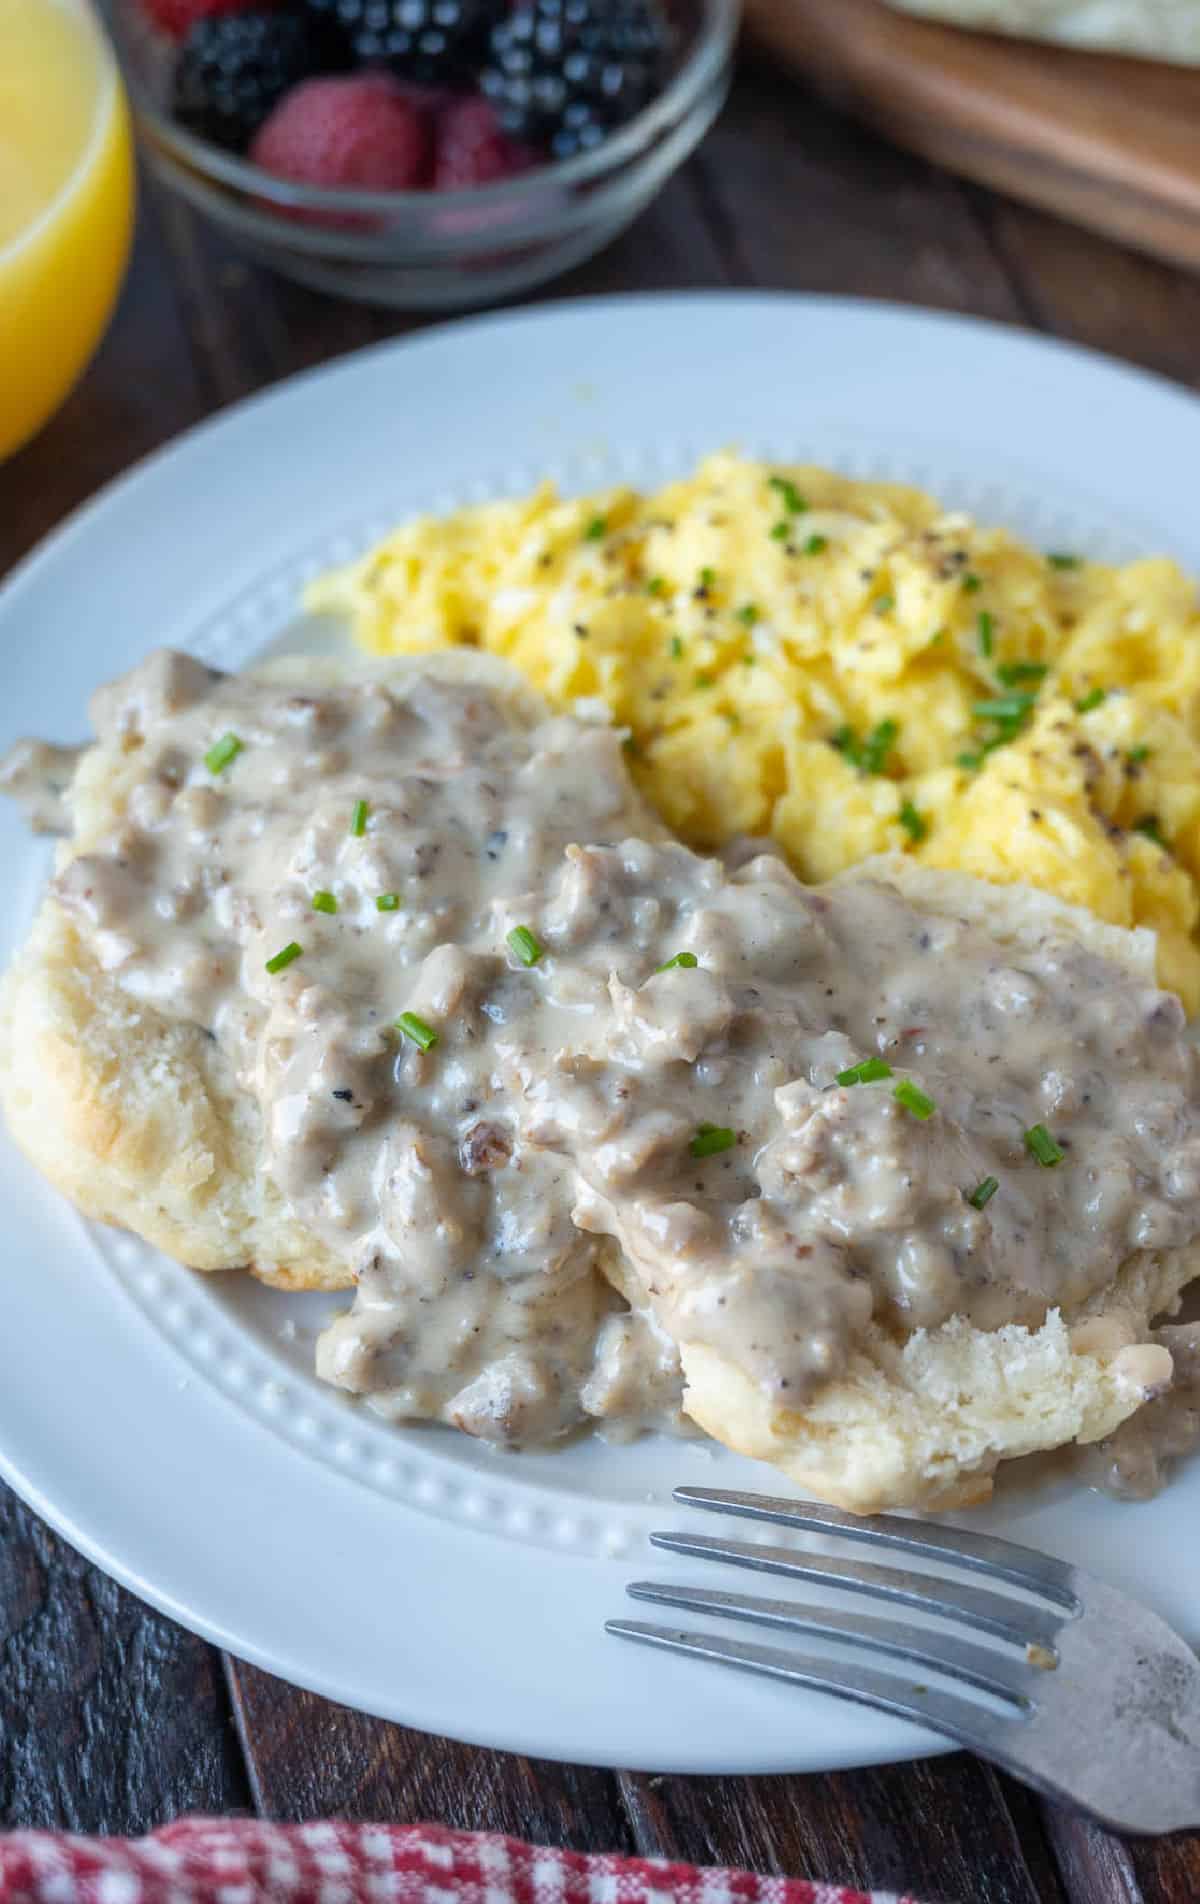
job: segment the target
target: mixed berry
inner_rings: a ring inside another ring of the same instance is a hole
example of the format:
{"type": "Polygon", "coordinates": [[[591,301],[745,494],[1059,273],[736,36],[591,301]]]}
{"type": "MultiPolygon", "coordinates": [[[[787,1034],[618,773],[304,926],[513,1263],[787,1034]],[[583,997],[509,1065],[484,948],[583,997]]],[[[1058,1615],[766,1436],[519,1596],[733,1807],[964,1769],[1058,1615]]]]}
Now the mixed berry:
{"type": "Polygon", "coordinates": [[[666,83],[673,40],[663,0],[142,0],[156,25],[180,44],[173,73],[173,112],[186,128],[288,180],[327,187],[449,190],[494,182],[595,148],[642,109],[666,83]]]}

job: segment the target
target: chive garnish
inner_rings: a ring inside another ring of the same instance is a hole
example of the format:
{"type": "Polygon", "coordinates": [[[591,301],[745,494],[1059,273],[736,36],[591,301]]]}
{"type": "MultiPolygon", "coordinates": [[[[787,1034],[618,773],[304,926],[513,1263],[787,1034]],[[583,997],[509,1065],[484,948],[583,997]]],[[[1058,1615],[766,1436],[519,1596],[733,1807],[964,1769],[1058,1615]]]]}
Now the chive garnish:
{"type": "Polygon", "coordinates": [[[376,909],[382,913],[398,910],[400,906],[400,895],[395,892],[387,892],[377,896],[375,902],[376,909]]]}
{"type": "Polygon", "coordinates": [[[706,671],[697,671],[694,677],[693,686],[698,689],[710,689],[717,683],[714,675],[706,671]]]}
{"type": "Polygon", "coordinates": [[[999,1180],[993,1176],[986,1176],[972,1192],[968,1194],[966,1200],[976,1209],[982,1211],[999,1189],[999,1180]]]}
{"type": "Polygon", "coordinates": [[[698,958],[694,953],[683,951],[670,958],[654,970],[658,974],[677,968],[694,969],[698,966],[698,958]]]}
{"type": "Polygon", "coordinates": [[[233,732],[226,732],[210,748],[204,755],[204,763],[209,772],[215,775],[223,771],[236,757],[242,751],[243,743],[233,732]]]}
{"type": "Polygon", "coordinates": [[[1101,687],[1096,687],[1075,702],[1076,711],[1082,714],[1089,712],[1100,706],[1107,699],[1107,691],[1101,687]]]}
{"type": "Polygon", "coordinates": [[[704,566],[699,572],[699,586],[705,590],[711,589],[716,581],[716,571],[712,567],[704,566]]]}
{"type": "Polygon", "coordinates": [[[768,485],[780,494],[785,508],[792,514],[804,513],[808,507],[807,501],[801,494],[791,480],[774,474],[768,480],[768,485]]]}
{"type": "Polygon", "coordinates": [[[870,1057],[836,1074],[837,1085],[850,1087],[886,1079],[893,1075],[892,1069],[886,1061],[878,1057],[870,1057]]]}
{"type": "Polygon", "coordinates": [[[1037,699],[1032,693],[1016,693],[1011,695],[975,703],[972,710],[974,718],[1008,724],[1022,721],[1037,699]]]}
{"type": "Polygon", "coordinates": [[[660,576],[655,576],[647,583],[647,591],[650,595],[655,597],[663,595],[666,591],[667,584],[664,578],[660,576]]]}
{"type": "Polygon", "coordinates": [[[690,1153],[693,1158],[701,1159],[720,1153],[733,1147],[737,1141],[735,1132],[732,1128],[715,1126],[709,1123],[701,1123],[690,1143],[690,1153]]]}
{"type": "Polygon", "coordinates": [[[513,928],[506,936],[506,942],[514,956],[524,967],[532,967],[542,958],[544,949],[530,929],[524,925],[513,928]]]}
{"type": "Polygon", "coordinates": [[[1024,1132],[1024,1144],[1029,1153],[1044,1167],[1052,1167],[1061,1162],[1065,1154],[1048,1131],[1045,1126],[1039,1123],[1024,1132]]]}
{"type": "Polygon", "coordinates": [[[955,757],[957,766],[968,771],[977,771],[982,764],[983,757],[981,753],[962,752],[955,757]]]}
{"type": "Polygon", "coordinates": [[[596,516],[588,524],[584,532],[585,540],[596,541],[603,539],[609,530],[606,518],[602,516],[596,516]]]}
{"type": "Polygon", "coordinates": [[[423,1052],[427,1052],[438,1043],[438,1033],[416,1014],[406,1010],[395,1022],[395,1028],[415,1044],[423,1052]]]}
{"type": "Polygon", "coordinates": [[[885,616],[891,612],[895,606],[895,596],[890,593],[884,593],[875,598],[872,604],[873,611],[880,616],[885,616]]]}
{"type": "Polygon", "coordinates": [[[838,729],[831,738],[831,744],[859,769],[870,774],[881,774],[884,770],[887,756],[899,732],[898,724],[894,720],[886,719],[877,725],[863,742],[859,742],[852,727],[847,724],[838,729]]]}
{"type": "Polygon", "coordinates": [[[680,659],[684,653],[683,642],[679,636],[675,636],[671,638],[670,647],[670,653],[673,659],[680,659]]]}
{"type": "Polygon", "coordinates": [[[1132,830],[1151,840],[1161,848],[1167,851],[1167,843],[1162,833],[1157,815],[1150,814],[1142,817],[1135,823],[1132,830]]]}
{"type": "Polygon", "coordinates": [[[818,555],[826,550],[828,546],[828,540],[825,536],[818,534],[812,534],[804,544],[804,554],[811,556],[818,555]]]}
{"type": "Polygon", "coordinates": [[[752,602],[746,602],[736,612],[736,619],[748,628],[753,626],[760,620],[761,612],[757,605],[752,602]]]}
{"type": "Polygon", "coordinates": [[[365,834],[368,815],[370,810],[369,803],[364,799],[360,799],[355,802],[352,812],[349,830],[351,837],[361,837],[365,834]]]}
{"type": "Polygon", "coordinates": [[[883,772],[887,756],[899,732],[898,724],[894,720],[886,719],[879,723],[868,737],[862,749],[860,764],[865,772],[878,775],[883,772]]]}
{"type": "Polygon", "coordinates": [[[1025,681],[1041,681],[1048,672],[1048,664],[1018,661],[1000,664],[996,671],[998,679],[1006,686],[1016,686],[1025,681]]]}
{"type": "Polygon", "coordinates": [[[980,653],[986,658],[990,658],[993,651],[994,618],[988,611],[983,611],[978,615],[977,626],[980,653]]]}
{"type": "Polygon", "coordinates": [[[791,526],[787,520],[780,520],[774,524],[769,533],[771,538],[777,541],[786,542],[791,533],[791,526]]]}
{"type": "Polygon", "coordinates": [[[969,572],[964,575],[962,585],[965,593],[973,594],[979,591],[982,586],[982,580],[977,574],[969,572]]]}
{"type": "Polygon", "coordinates": [[[265,962],[265,968],[267,972],[273,975],[283,970],[302,955],[303,949],[299,943],[292,941],[265,962]]]}
{"type": "Polygon", "coordinates": [[[894,1087],[893,1098],[904,1108],[921,1121],[926,1121],[934,1115],[936,1108],[935,1102],[910,1080],[903,1079],[894,1087]]]}
{"type": "Polygon", "coordinates": [[[901,806],[898,817],[900,822],[915,843],[919,843],[925,837],[927,830],[927,823],[910,800],[906,799],[901,806]]]}
{"type": "Polygon", "coordinates": [[[1077,555],[1066,552],[1049,552],[1046,559],[1052,568],[1061,571],[1075,569],[1081,566],[1081,560],[1077,555]]]}
{"type": "Polygon", "coordinates": [[[1147,744],[1140,744],[1129,751],[1128,758],[1132,764],[1142,764],[1150,757],[1151,749],[1147,744]]]}
{"type": "Polygon", "coordinates": [[[312,907],[314,911],[326,914],[336,914],[338,910],[338,903],[336,897],[332,892],[325,890],[319,890],[312,893],[312,907]]]}

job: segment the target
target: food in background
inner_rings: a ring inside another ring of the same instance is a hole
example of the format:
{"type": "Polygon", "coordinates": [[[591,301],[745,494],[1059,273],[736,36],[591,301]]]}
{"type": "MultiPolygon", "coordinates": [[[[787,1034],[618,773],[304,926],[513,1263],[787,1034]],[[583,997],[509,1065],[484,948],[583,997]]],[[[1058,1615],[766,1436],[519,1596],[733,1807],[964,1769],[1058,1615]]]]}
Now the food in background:
{"type": "Polygon", "coordinates": [[[172,84],[172,111],[186,128],[288,180],[330,188],[450,190],[493,183],[545,163],[591,151],[645,107],[667,82],[672,48],[671,28],[655,0],[491,0],[255,0],[143,0],[157,27],[180,43],[172,84]],[[380,90],[369,108],[353,92],[313,94],[310,83],[348,75],[393,83],[388,107],[380,90]]]}

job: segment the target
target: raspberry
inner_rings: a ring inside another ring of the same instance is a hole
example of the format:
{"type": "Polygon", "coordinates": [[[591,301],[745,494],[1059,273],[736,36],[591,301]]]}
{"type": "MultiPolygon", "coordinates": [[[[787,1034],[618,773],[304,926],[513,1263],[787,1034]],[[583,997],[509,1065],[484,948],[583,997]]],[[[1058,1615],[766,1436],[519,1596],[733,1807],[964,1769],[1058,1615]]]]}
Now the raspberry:
{"type": "Polygon", "coordinates": [[[243,12],[252,8],[261,11],[278,4],[278,0],[250,0],[142,0],[145,12],[157,27],[172,38],[182,41],[197,20],[243,12]]]}
{"type": "Polygon", "coordinates": [[[382,191],[411,189],[428,183],[431,155],[429,122],[388,75],[380,73],[361,73],[343,77],[317,78],[298,86],[285,97],[258,132],[250,149],[250,158],[268,172],[285,179],[326,188],[340,187],[382,191]]]}
{"type": "Polygon", "coordinates": [[[243,150],[284,95],[298,83],[329,68],[328,49],[309,19],[260,9],[201,18],[193,22],[181,49],[173,79],[173,108],[178,121],[198,135],[235,150],[243,150]]]}
{"type": "Polygon", "coordinates": [[[463,97],[449,105],[438,120],[433,184],[437,190],[452,190],[493,183],[531,169],[535,155],[503,133],[491,104],[481,98],[463,97]]]}

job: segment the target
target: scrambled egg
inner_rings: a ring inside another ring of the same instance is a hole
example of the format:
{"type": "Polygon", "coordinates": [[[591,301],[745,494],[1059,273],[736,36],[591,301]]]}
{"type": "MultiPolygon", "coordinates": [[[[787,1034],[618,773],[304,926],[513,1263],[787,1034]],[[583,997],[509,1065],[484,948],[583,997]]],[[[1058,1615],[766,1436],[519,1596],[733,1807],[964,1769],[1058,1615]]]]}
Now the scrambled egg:
{"type": "Polygon", "coordinates": [[[823,881],[870,854],[902,847],[929,864],[1044,888],[1120,926],[1145,925],[1159,933],[1160,980],[1200,1010],[1200,607],[1195,584],[1165,559],[1109,569],[1061,552],[1037,552],[914,491],[805,468],[774,469],[725,453],[652,497],[624,488],[566,501],[552,490],[405,524],[365,558],[314,583],[308,605],[349,614],[358,641],[376,654],[475,644],[507,657],[559,708],[599,699],[629,734],[630,765],[643,790],[680,837],[705,850],[741,834],[773,835],[803,879],[823,881]]]}

